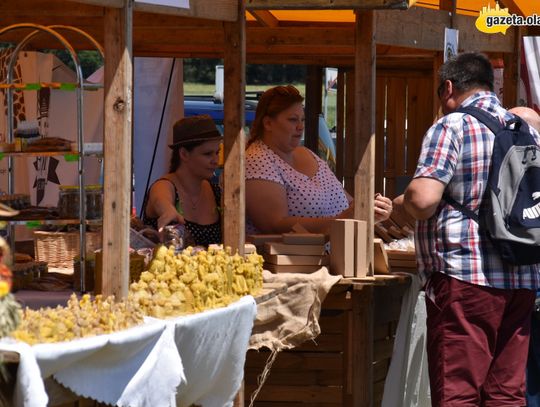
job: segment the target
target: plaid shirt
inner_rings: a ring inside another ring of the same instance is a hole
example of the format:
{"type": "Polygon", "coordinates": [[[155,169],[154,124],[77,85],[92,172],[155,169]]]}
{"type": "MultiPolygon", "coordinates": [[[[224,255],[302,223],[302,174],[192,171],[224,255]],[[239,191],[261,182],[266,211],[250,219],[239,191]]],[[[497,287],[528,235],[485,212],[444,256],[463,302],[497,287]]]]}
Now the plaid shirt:
{"type": "MultiPolygon", "coordinates": [[[[504,289],[536,289],[540,286],[539,265],[513,266],[503,262],[487,236],[478,230],[478,224],[442,200],[435,215],[427,220],[417,222],[415,238],[418,266],[421,275],[425,280],[433,272],[441,272],[460,280],[478,285],[504,289]]],[[[414,177],[426,177],[439,180],[446,185],[446,192],[458,202],[477,213],[486,187],[491,160],[494,135],[489,129],[472,116],[461,113],[451,113],[442,118],[428,130],[423,140],[421,153],[414,177]]],[[[461,106],[479,106],[503,122],[513,117],[501,105],[493,92],[478,92],[465,100],[461,106]]],[[[533,131],[537,141],[540,145],[540,137],[533,131]]]]}

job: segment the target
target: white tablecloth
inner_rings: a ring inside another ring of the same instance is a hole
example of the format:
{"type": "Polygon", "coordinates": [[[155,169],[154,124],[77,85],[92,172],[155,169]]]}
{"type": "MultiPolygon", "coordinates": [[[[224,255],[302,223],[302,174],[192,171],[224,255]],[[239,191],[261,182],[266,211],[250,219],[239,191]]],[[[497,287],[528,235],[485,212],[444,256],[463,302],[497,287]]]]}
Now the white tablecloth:
{"type": "Polygon", "coordinates": [[[424,291],[420,291],[421,287],[421,282],[418,275],[412,275],[412,282],[402,301],[401,312],[396,334],[391,362],[385,383],[382,403],[382,407],[394,407],[398,406],[409,407],[431,407],[431,402],[426,347],[426,312],[424,291]]]}
{"type": "Polygon", "coordinates": [[[0,341],[0,349],[19,352],[21,359],[18,372],[15,405],[25,407],[39,407],[47,405],[47,396],[43,380],[53,378],[77,395],[90,398],[113,405],[134,407],[141,406],[187,406],[194,403],[207,407],[230,406],[243,378],[243,370],[248,342],[256,313],[256,305],[253,297],[247,296],[227,307],[166,321],[148,318],[145,324],[125,331],[67,342],[32,346],[7,340],[0,341]]]}

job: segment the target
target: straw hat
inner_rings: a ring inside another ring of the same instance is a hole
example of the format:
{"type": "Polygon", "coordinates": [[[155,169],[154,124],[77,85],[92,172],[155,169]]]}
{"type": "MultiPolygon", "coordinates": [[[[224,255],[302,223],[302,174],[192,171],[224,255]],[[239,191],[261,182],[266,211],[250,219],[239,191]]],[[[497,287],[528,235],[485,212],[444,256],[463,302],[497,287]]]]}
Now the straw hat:
{"type": "Polygon", "coordinates": [[[205,114],[206,115],[201,115],[182,118],[174,124],[173,131],[173,144],[168,146],[172,148],[194,142],[198,142],[221,139],[222,136],[211,117],[205,114]]]}

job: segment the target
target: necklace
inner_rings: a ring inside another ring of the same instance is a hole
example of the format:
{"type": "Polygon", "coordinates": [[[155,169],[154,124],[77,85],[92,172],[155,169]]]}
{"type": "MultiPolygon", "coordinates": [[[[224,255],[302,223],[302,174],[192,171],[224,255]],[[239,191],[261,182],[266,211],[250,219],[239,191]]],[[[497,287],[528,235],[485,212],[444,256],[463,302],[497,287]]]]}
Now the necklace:
{"type": "Polygon", "coordinates": [[[190,196],[188,194],[184,194],[189,198],[191,205],[191,210],[193,210],[194,211],[197,207],[201,197],[201,193],[202,187],[199,191],[199,192],[196,199],[194,199],[190,196]]]}
{"type": "Polygon", "coordinates": [[[180,198],[183,204],[187,204],[191,209],[192,211],[196,210],[200,200],[201,199],[202,185],[199,188],[199,190],[194,200],[193,197],[187,193],[187,191],[180,181],[179,177],[175,174],[182,193],[182,197],[181,195],[180,198]],[[189,201],[190,202],[186,202],[186,197],[189,201]]]}

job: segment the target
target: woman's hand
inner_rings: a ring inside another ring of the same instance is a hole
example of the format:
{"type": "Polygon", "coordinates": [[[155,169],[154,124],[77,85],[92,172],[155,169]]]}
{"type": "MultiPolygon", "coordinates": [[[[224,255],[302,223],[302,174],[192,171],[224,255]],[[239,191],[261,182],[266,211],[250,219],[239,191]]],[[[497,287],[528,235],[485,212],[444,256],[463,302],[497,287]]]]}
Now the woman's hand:
{"type": "Polygon", "coordinates": [[[392,201],[388,198],[377,193],[374,200],[374,208],[375,212],[374,215],[375,223],[381,222],[389,218],[392,212],[392,201]]]}
{"type": "Polygon", "coordinates": [[[158,218],[157,223],[158,228],[158,232],[162,233],[164,226],[171,224],[184,224],[185,220],[182,215],[179,214],[174,206],[170,205],[170,207],[167,207],[163,212],[158,218]]]}

